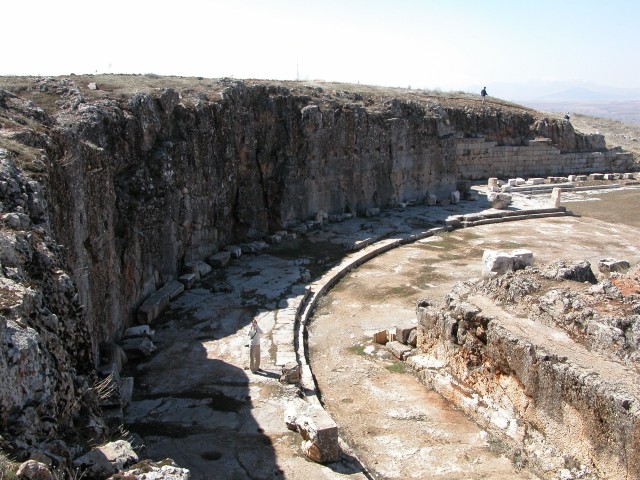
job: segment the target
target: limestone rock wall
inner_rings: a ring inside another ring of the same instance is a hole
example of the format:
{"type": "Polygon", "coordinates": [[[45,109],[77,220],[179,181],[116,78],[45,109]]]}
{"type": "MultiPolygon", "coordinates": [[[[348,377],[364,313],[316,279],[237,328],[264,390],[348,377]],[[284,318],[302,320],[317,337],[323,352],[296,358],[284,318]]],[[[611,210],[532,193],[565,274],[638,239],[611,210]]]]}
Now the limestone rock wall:
{"type": "Polygon", "coordinates": [[[15,165],[5,150],[0,149],[0,194],[2,210],[0,214],[0,350],[0,448],[19,458],[36,450],[47,452],[51,458],[68,454],[67,445],[56,440],[69,435],[72,426],[76,431],[71,435],[80,442],[98,440],[105,429],[97,407],[97,397],[91,389],[95,379],[92,340],[89,334],[89,323],[79,299],[73,280],[65,268],[61,248],[50,235],[46,213],[47,203],[40,184],[26,177],[15,165]]]}
{"type": "Polygon", "coordinates": [[[331,102],[316,103],[311,97],[291,95],[287,88],[263,85],[250,87],[241,82],[230,82],[217,99],[200,96],[184,103],[174,90],[135,95],[124,103],[110,100],[82,104],[58,116],[56,134],[61,151],[53,160],[50,188],[57,193],[50,201],[54,234],[66,248],[67,258],[74,271],[81,299],[94,319],[92,337],[98,341],[110,340],[130,320],[133,308],[150,292],[178,274],[186,261],[203,259],[228,243],[257,238],[315,216],[320,212],[363,214],[369,207],[384,207],[414,199],[420,201],[429,193],[445,197],[456,188],[453,161],[454,143],[450,137],[438,135],[437,121],[419,110],[405,115],[399,106],[375,114],[356,104],[331,102]]]}

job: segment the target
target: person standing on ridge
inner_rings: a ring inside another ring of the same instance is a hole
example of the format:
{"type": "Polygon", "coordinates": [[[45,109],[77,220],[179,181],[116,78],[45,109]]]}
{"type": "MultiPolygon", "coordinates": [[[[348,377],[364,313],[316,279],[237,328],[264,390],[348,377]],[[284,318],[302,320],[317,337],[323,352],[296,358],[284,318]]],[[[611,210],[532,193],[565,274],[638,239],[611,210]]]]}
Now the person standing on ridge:
{"type": "Polygon", "coordinates": [[[485,99],[485,98],[488,94],[487,93],[486,86],[481,90],[482,102],[483,104],[485,99]]]}
{"type": "Polygon", "coordinates": [[[260,369],[260,336],[263,332],[258,325],[257,321],[254,317],[248,332],[250,348],[250,369],[252,373],[257,373],[260,369]]]}

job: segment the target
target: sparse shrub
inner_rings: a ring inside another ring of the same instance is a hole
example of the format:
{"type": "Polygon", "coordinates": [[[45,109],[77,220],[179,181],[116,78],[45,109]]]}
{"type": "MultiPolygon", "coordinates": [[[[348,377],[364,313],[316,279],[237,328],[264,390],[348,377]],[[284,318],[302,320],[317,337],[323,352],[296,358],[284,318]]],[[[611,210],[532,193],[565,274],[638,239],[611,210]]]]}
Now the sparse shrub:
{"type": "Polygon", "coordinates": [[[19,464],[11,460],[5,453],[0,451],[0,480],[17,480],[17,476],[16,474],[19,464]]]}

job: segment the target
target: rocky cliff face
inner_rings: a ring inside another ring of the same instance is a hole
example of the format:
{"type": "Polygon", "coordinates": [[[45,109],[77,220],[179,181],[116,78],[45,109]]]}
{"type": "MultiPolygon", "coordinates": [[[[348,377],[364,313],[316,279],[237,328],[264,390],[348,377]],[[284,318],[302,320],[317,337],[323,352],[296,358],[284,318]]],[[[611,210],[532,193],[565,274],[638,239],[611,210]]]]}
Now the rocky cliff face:
{"type": "MultiPolygon", "coordinates": [[[[174,88],[146,88],[146,92],[118,93],[117,82],[128,80],[113,76],[96,90],[71,79],[22,79],[12,92],[0,90],[0,120],[2,223],[3,330],[6,341],[2,346],[2,435],[9,440],[29,438],[31,444],[56,435],[79,420],[81,408],[90,411],[94,402],[74,402],[88,390],[101,343],[115,341],[133,318],[133,312],[147,294],[182,272],[185,262],[205,258],[226,244],[254,239],[323,214],[363,214],[369,209],[422,200],[430,193],[444,200],[456,187],[456,138],[479,135],[505,145],[522,145],[535,136],[534,111],[496,102],[491,108],[424,93],[367,89],[361,93],[342,88],[223,80],[202,84],[196,81],[174,88]],[[10,385],[22,385],[17,394],[10,385]]],[[[560,143],[567,136],[549,123],[560,143]]],[[[568,140],[569,144],[583,149],[587,143],[568,140]]]]}

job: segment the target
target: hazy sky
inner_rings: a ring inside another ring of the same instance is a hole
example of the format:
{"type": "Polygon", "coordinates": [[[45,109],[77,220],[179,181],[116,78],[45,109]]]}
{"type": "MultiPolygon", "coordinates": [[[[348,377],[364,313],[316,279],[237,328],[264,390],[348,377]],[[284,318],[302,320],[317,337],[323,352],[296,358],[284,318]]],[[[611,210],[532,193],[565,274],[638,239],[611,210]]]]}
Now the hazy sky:
{"type": "Polygon", "coordinates": [[[0,59],[0,75],[10,74],[57,75],[73,73],[150,73],[187,76],[286,79],[311,79],[418,88],[463,89],[471,85],[538,80],[576,80],[620,87],[640,87],[640,1],[615,0],[600,1],[586,0],[328,0],[187,0],[173,1],[13,0],[3,3],[1,25],[3,47],[0,59]]]}

